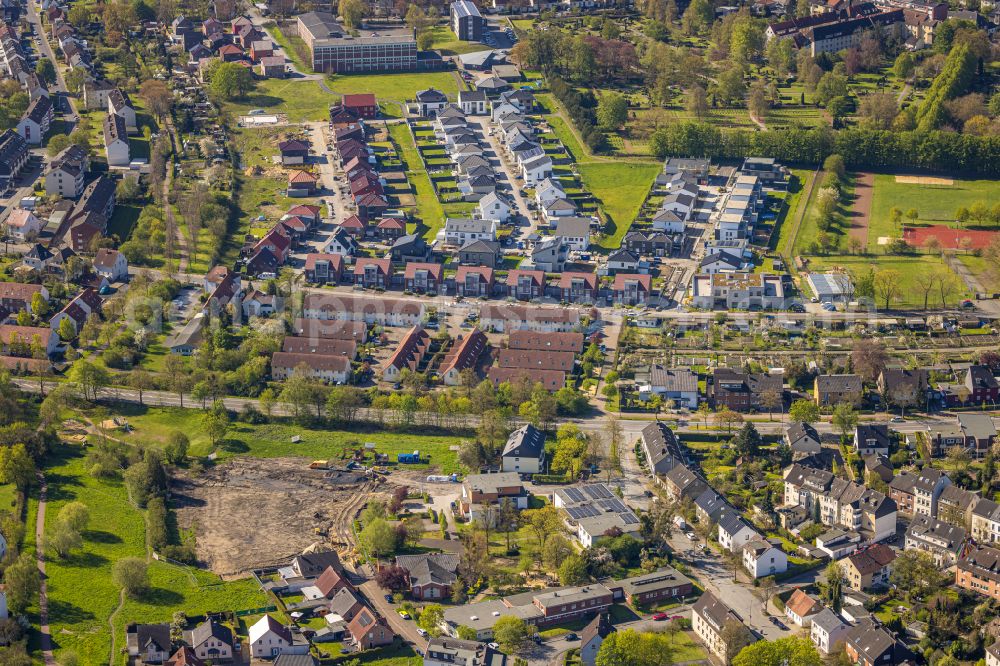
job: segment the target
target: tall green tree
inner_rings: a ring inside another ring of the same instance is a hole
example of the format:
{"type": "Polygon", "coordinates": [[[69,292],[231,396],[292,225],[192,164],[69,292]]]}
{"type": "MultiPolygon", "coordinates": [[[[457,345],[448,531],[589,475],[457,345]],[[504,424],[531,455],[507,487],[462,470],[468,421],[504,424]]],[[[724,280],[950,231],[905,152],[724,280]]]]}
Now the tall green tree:
{"type": "Polygon", "coordinates": [[[824,662],[811,640],[805,637],[797,636],[791,636],[773,641],[761,640],[745,647],[731,660],[732,666],[823,666],[824,662]]]}

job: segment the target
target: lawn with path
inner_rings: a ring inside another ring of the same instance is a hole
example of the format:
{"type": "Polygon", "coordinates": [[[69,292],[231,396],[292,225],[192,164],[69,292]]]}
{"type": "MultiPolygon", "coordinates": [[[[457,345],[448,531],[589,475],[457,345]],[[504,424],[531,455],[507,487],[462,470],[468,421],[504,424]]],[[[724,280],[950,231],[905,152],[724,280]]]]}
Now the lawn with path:
{"type": "MultiPolygon", "coordinates": [[[[89,527],[83,532],[84,546],[64,559],[53,556],[47,563],[50,624],[57,659],[73,651],[84,664],[108,663],[112,642],[108,621],[119,604],[119,589],[112,579],[113,562],[125,557],[145,558],[147,554],[143,512],[132,505],[122,481],[97,479],[91,475],[82,447],[64,442],[47,457],[45,473],[48,481],[48,504],[45,518],[46,534],[52,533],[61,507],[72,500],[87,504],[90,515],[89,527]]],[[[211,611],[238,610],[266,605],[266,598],[251,580],[224,582],[214,575],[153,561],[149,566],[151,589],[139,599],[128,599],[113,619],[117,645],[123,645],[125,624],[129,621],[169,621],[176,610],[196,615],[211,611]]]]}

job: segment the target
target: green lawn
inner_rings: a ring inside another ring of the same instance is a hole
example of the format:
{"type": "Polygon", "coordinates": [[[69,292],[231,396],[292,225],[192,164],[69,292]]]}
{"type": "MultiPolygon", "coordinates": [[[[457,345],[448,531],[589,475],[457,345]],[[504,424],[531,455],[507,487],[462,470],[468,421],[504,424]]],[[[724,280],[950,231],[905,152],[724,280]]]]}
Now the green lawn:
{"type": "Polygon", "coordinates": [[[308,48],[298,35],[285,35],[283,31],[276,25],[272,27],[268,28],[269,33],[283,50],[288,60],[290,60],[297,70],[303,73],[308,73],[312,72],[311,63],[308,64],[300,57],[296,47],[300,47],[308,53],[308,48]]]}
{"type": "MultiPolygon", "coordinates": [[[[457,454],[449,448],[459,445],[463,439],[456,437],[408,434],[385,431],[348,431],[313,428],[283,423],[256,425],[234,423],[219,450],[219,459],[241,455],[265,458],[296,456],[313,459],[339,459],[346,444],[356,448],[367,442],[376,443],[378,452],[390,453],[390,460],[395,460],[396,454],[420,450],[422,458],[429,456],[430,464],[410,465],[406,468],[423,469],[437,466],[444,474],[458,471],[457,454]],[[292,444],[291,439],[297,435],[302,441],[292,444]]],[[[132,407],[115,413],[124,413],[135,430],[121,438],[132,443],[159,447],[163,445],[173,430],[181,430],[190,437],[192,455],[203,456],[211,452],[211,444],[202,424],[202,412],[198,410],[174,408],[144,408],[132,407]]]]}
{"type": "Polygon", "coordinates": [[[680,632],[674,636],[671,643],[673,651],[671,658],[672,663],[679,663],[704,660],[708,661],[708,656],[698,640],[694,636],[692,632],[680,632]]]}
{"type": "Polygon", "coordinates": [[[329,106],[337,101],[337,96],[323,90],[318,82],[313,80],[267,79],[257,82],[255,90],[245,98],[229,103],[229,109],[235,115],[244,115],[253,109],[262,109],[270,113],[282,113],[287,114],[289,122],[318,121],[326,119],[329,113],[329,106]]]}
{"type": "Polygon", "coordinates": [[[783,199],[783,203],[781,211],[776,221],[777,233],[772,236],[771,248],[776,250],[788,258],[792,253],[794,241],[795,223],[801,206],[806,205],[803,199],[811,184],[814,172],[810,170],[798,169],[792,169],[792,176],[790,180],[788,192],[782,195],[775,194],[783,199]]]}
{"type": "Polygon", "coordinates": [[[130,237],[131,231],[141,212],[142,208],[138,206],[122,204],[115,205],[114,212],[108,224],[107,231],[107,235],[117,235],[119,239],[123,242],[130,237]]]}
{"type": "MultiPolygon", "coordinates": [[[[84,547],[64,560],[53,556],[47,563],[50,621],[57,659],[69,651],[75,652],[81,663],[92,664],[107,663],[112,641],[108,622],[119,603],[119,591],[111,576],[113,563],[124,556],[146,557],[144,518],[141,511],[133,507],[121,482],[98,480],[89,475],[82,448],[65,443],[48,456],[45,471],[49,486],[49,502],[46,515],[46,531],[52,531],[61,506],[70,501],[81,501],[89,507],[91,527],[84,532],[84,547]]],[[[142,599],[129,599],[113,619],[117,648],[124,646],[124,626],[129,621],[169,621],[175,611],[182,610],[192,616],[210,611],[237,610],[267,605],[267,598],[248,580],[224,583],[216,576],[194,569],[181,569],[161,562],[150,562],[151,589],[142,599]]]]}
{"type": "MultiPolygon", "coordinates": [[[[904,214],[913,207],[919,214],[916,224],[943,224],[955,226],[955,212],[961,206],[967,207],[979,200],[991,207],[1000,201],[1000,182],[989,180],[969,180],[955,179],[953,185],[933,185],[897,183],[894,175],[876,174],[869,232],[869,249],[877,249],[878,237],[901,237],[902,229],[891,221],[890,209],[897,206],[904,214]]],[[[908,219],[904,217],[902,222],[909,223],[908,219]]]]}
{"type": "Polygon", "coordinates": [[[388,124],[389,133],[398,147],[401,158],[405,164],[407,178],[414,190],[417,208],[417,215],[422,225],[424,238],[431,241],[444,224],[445,211],[439,200],[428,175],[424,168],[409,129],[405,123],[388,124]]]}
{"type": "Polygon", "coordinates": [[[600,240],[600,246],[607,249],[618,248],[624,235],[635,219],[648,192],[661,168],[660,164],[654,164],[631,162],[590,162],[578,165],[578,170],[584,185],[599,201],[610,222],[607,235],[600,240]]]}
{"type": "Polygon", "coordinates": [[[957,254],[956,256],[978,279],[986,291],[991,293],[1000,292],[1000,268],[993,262],[983,257],[969,254],[957,254]]]}
{"type": "MultiPolygon", "coordinates": [[[[818,240],[820,232],[818,225],[819,217],[816,205],[819,189],[818,187],[812,198],[807,204],[811,207],[806,211],[793,243],[793,254],[799,255],[808,253],[808,247],[818,240]]],[[[837,239],[842,249],[846,250],[848,227],[847,213],[851,210],[854,191],[854,179],[850,176],[843,188],[842,202],[835,216],[835,221],[828,231],[829,235],[837,239]]]]}
{"type": "Polygon", "coordinates": [[[428,72],[424,73],[376,74],[354,75],[331,75],[327,77],[327,84],[330,89],[341,94],[373,92],[380,102],[386,100],[404,101],[413,99],[418,91],[433,87],[443,92],[453,99],[457,97],[458,83],[454,74],[450,72],[428,72]]]}
{"type": "MultiPolygon", "coordinates": [[[[865,274],[871,268],[878,270],[896,270],[900,276],[900,300],[890,307],[923,307],[923,295],[916,287],[915,279],[917,275],[931,271],[945,270],[950,272],[946,264],[936,255],[921,255],[919,256],[885,256],[871,257],[847,256],[809,257],[809,268],[813,271],[820,271],[843,268],[853,275],[865,274]]],[[[952,296],[952,306],[966,296],[964,288],[952,296]]],[[[932,293],[930,301],[931,305],[941,305],[936,299],[936,293],[932,293]]],[[[885,304],[878,301],[877,306],[881,309],[885,304]]]]}
{"type": "Polygon", "coordinates": [[[0,484],[0,511],[12,511],[16,504],[17,493],[14,484],[0,484]]]}
{"type": "Polygon", "coordinates": [[[439,51],[444,56],[457,55],[487,50],[491,48],[478,42],[470,41],[463,41],[458,38],[448,25],[438,25],[431,29],[433,37],[432,49],[439,51]]]}

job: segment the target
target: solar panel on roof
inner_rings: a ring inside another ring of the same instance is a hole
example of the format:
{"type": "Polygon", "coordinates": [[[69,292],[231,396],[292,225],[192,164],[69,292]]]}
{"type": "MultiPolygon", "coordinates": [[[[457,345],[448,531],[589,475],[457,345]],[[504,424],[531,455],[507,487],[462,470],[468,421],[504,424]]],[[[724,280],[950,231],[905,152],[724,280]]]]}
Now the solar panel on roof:
{"type": "Polygon", "coordinates": [[[579,489],[575,488],[565,488],[564,492],[572,501],[577,502],[582,502],[586,500],[586,497],[581,493],[579,489]]]}
{"type": "Polygon", "coordinates": [[[578,506],[572,507],[566,509],[567,513],[575,520],[596,516],[600,514],[600,512],[592,506],[588,505],[582,505],[578,506]]]}
{"type": "Polygon", "coordinates": [[[621,518],[625,524],[638,524],[639,520],[633,513],[629,512],[630,513],[624,513],[620,515],[621,518]]]}
{"type": "Polygon", "coordinates": [[[585,487],[590,496],[596,498],[608,498],[613,496],[609,489],[606,486],[598,484],[594,484],[585,487]]]}

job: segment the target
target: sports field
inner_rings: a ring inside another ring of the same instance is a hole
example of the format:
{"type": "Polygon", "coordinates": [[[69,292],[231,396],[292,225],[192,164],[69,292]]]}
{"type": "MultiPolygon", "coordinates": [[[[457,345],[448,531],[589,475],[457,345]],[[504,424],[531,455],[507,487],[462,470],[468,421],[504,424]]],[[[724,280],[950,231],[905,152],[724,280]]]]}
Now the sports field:
{"type": "Polygon", "coordinates": [[[1000,202],[1000,182],[989,180],[971,180],[953,179],[951,185],[943,184],[948,181],[912,183],[910,178],[886,174],[876,174],[868,239],[869,250],[877,251],[879,237],[899,238],[902,234],[902,225],[893,223],[890,211],[895,206],[904,213],[903,223],[911,227],[913,223],[904,216],[911,208],[918,212],[916,224],[943,224],[956,227],[955,216],[956,210],[963,206],[968,207],[979,200],[990,207],[1000,202]]]}

